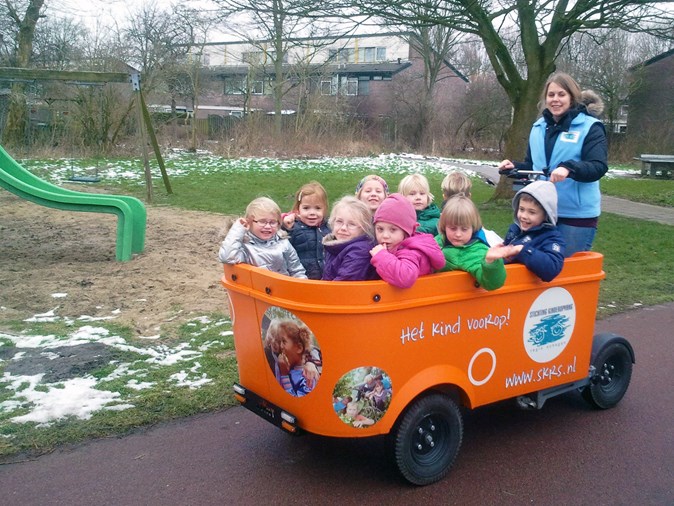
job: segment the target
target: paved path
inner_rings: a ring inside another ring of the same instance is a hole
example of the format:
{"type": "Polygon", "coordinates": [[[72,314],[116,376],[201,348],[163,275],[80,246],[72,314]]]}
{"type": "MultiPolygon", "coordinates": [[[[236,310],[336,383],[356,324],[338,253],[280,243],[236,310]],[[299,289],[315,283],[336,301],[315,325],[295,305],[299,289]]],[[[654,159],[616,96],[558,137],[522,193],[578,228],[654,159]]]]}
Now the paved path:
{"type": "Polygon", "coordinates": [[[610,213],[618,214],[623,216],[653,221],[667,225],[674,226],[674,208],[658,206],[634,202],[624,199],[603,195],[602,198],[602,211],[610,213]]]}

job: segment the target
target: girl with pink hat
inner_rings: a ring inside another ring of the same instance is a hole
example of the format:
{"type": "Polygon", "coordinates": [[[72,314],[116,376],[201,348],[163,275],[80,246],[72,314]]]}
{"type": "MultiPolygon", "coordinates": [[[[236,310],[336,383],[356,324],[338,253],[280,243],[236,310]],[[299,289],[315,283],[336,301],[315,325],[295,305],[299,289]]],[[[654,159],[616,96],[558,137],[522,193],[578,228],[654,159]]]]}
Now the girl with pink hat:
{"type": "Polygon", "coordinates": [[[370,250],[372,264],[381,278],[391,284],[401,288],[411,287],[419,276],[434,273],[432,272],[445,266],[444,256],[439,246],[431,234],[417,233],[416,213],[412,204],[398,192],[388,196],[377,209],[374,216],[375,235],[378,245],[370,250]]]}

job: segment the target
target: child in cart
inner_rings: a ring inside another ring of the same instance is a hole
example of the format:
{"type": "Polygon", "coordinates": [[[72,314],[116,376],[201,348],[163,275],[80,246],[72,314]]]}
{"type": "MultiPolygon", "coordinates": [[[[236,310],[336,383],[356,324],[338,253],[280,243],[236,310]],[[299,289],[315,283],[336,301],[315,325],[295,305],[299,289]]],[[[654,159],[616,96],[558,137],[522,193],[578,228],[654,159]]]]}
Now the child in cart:
{"type": "Polygon", "coordinates": [[[328,200],[326,191],[320,183],[313,181],[302,186],[296,193],[292,210],[283,216],[283,229],[289,233],[289,241],[296,251],[309,279],[321,280],[323,274],[324,258],[322,240],[330,231],[327,224],[326,215],[328,211],[328,200]]]}
{"type": "Polygon", "coordinates": [[[561,271],[563,267],[565,254],[565,244],[562,235],[556,227],[557,215],[557,193],[554,183],[547,181],[534,181],[518,191],[513,200],[512,206],[514,211],[515,222],[510,227],[505,237],[504,244],[518,249],[515,254],[507,254],[506,263],[522,263],[531,271],[544,281],[552,281],[561,271]]]}
{"type": "Polygon", "coordinates": [[[222,263],[230,264],[245,263],[294,277],[306,279],[306,272],[295,250],[283,233],[279,233],[278,229],[280,224],[281,216],[280,208],[274,201],[267,197],[261,197],[254,199],[247,207],[244,216],[233,223],[219,249],[219,258],[222,263]]]}
{"type": "Polygon", "coordinates": [[[441,250],[431,234],[416,233],[417,226],[415,209],[409,201],[399,193],[395,193],[386,198],[376,211],[374,218],[375,233],[378,244],[369,251],[372,256],[371,262],[380,277],[389,283],[400,288],[410,288],[420,276],[430,274],[445,265],[445,260],[441,250]]]}
{"type": "Polygon", "coordinates": [[[502,287],[506,278],[506,273],[503,257],[516,254],[519,250],[515,247],[497,246],[489,247],[483,237],[478,233],[482,228],[481,220],[478,209],[469,197],[462,194],[458,194],[450,198],[443,208],[438,227],[440,232],[435,238],[442,251],[447,262],[439,271],[463,270],[472,275],[480,285],[487,290],[493,290],[502,287]]]}
{"type": "Polygon", "coordinates": [[[347,281],[355,281],[377,279],[376,271],[370,262],[370,249],[376,244],[373,237],[372,217],[370,211],[365,203],[352,196],[345,196],[336,203],[333,207],[329,222],[332,232],[325,237],[323,241],[325,262],[322,280],[347,281]]]}
{"type": "Polygon", "coordinates": [[[389,195],[388,185],[385,180],[377,175],[371,174],[362,178],[356,187],[355,194],[356,198],[364,202],[369,208],[372,216],[383,200],[389,195]]]}
{"type": "MultiPolygon", "coordinates": [[[[443,195],[442,209],[445,206],[449,199],[458,194],[462,194],[472,199],[472,180],[465,174],[457,169],[447,174],[441,183],[441,187],[443,195]]],[[[504,241],[497,233],[492,230],[483,227],[476,233],[490,246],[495,246],[500,244],[504,241]]]]}
{"type": "Polygon", "coordinates": [[[434,202],[434,196],[430,191],[430,187],[427,178],[420,173],[407,175],[401,180],[398,186],[398,191],[410,201],[414,207],[419,225],[416,232],[423,233],[428,233],[435,236],[438,232],[437,226],[440,215],[440,210],[434,202]]]}

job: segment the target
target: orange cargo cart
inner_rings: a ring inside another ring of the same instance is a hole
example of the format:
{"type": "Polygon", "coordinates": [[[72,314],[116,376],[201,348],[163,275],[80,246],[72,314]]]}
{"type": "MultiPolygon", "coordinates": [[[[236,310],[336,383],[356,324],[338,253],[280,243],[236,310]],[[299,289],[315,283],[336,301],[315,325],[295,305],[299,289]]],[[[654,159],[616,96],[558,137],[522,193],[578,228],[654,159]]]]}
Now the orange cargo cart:
{"type": "Polygon", "coordinates": [[[462,441],[463,427],[460,407],[469,409],[510,398],[516,399],[524,407],[541,408],[548,398],[579,389],[585,399],[597,408],[609,408],[620,402],[630,383],[634,352],[626,338],[610,333],[593,335],[600,280],[604,279],[601,254],[586,252],[566,260],[562,273],[551,283],[542,282],[521,265],[507,265],[507,281],[502,288],[489,292],[475,286],[474,279],[464,272],[450,272],[421,277],[410,289],[400,289],[379,281],[353,282],[327,282],[295,279],[247,265],[225,265],[222,283],[228,291],[240,380],[234,387],[235,396],[243,406],[292,434],[306,432],[335,437],[364,437],[389,434],[399,472],[411,483],[425,485],[441,479],[451,467],[462,441]]]}

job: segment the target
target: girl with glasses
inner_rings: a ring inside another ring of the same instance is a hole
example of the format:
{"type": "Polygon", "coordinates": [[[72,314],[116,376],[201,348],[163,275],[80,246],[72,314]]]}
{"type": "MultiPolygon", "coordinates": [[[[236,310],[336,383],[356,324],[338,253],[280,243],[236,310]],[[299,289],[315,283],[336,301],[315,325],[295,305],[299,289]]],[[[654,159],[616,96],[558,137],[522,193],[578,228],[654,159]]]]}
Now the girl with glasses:
{"type": "Polygon", "coordinates": [[[307,278],[305,270],[295,250],[287,238],[285,232],[279,232],[281,213],[279,206],[272,200],[266,197],[255,198],[247,207],[244,216],[238,219],[232,225],[220,247],[219,258],[221,262],[229,264],[246,263],[282,274],[305,279],[307,278]]]}
{"type": "Polygon", "coordinates": [[[370,211],[366,204],[355,197],[345,196],[334,205],[328,222],[332,232],[323,239],[325,263],[322,280],[351,281],[377,279],[376,273],[370,262],[369,250],[376,244],[373,237],[372,216],[370,211]]]}

